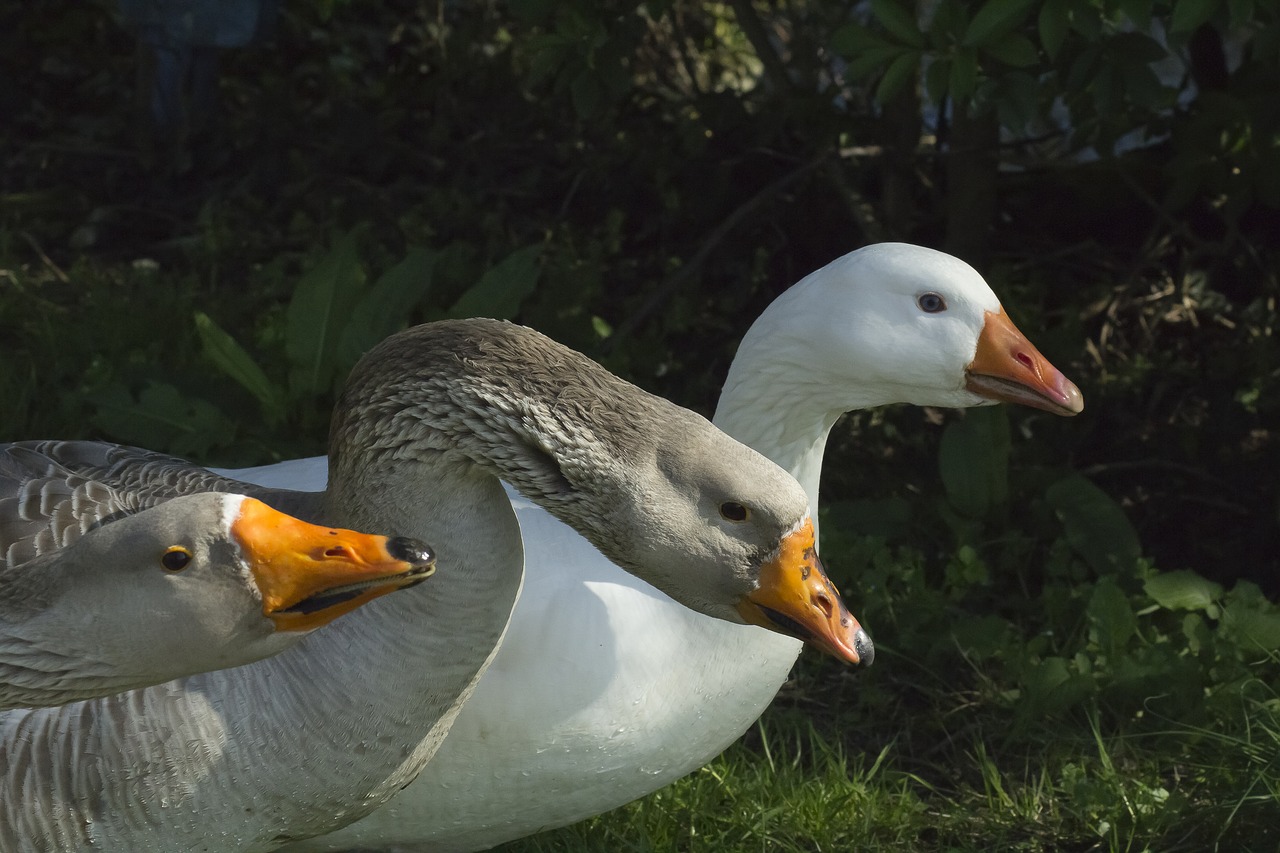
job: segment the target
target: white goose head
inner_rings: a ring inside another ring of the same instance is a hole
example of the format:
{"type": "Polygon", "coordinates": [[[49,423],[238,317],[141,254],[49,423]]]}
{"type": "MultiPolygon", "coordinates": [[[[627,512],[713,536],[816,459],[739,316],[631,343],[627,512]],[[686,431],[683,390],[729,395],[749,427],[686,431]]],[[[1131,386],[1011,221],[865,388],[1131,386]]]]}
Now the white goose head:
{"type": "MultiPolygon", "coordinates": [[[[772,358],[807,369],[808,381],[824,389],[821,397],[839,411],[896,403],[952,407],[986,405],[1001,401],[1020,403],[1062,415],[1077,415],[1084,407],[1080,390],[1049,363],[1012,324],[991,288],[969,264],[943,252],[904,243],[881,243],[851,252],[808,276],[777,298],[745,336],[738,360],[747,354],[748,371],[756,361],[772,358]],[[750,355],[767,348],[774,354],[754,359],[750,355]]],[[[731,371],[725,393],[747,376],[731,371]]]]}
{"type": "Polygon", "coordinates": [[[4,706],[54,704],[160,683],[189,674],[240,665],[279,653],[309,632],[368,601],[426,578],[434,567],[430,551],[417,541],[314,526],[279,512],[254,499],[238,495],[206,493],[181,497],[92,529],[70,544],[0,572],[0,671],[4,676],[4,706]]]}

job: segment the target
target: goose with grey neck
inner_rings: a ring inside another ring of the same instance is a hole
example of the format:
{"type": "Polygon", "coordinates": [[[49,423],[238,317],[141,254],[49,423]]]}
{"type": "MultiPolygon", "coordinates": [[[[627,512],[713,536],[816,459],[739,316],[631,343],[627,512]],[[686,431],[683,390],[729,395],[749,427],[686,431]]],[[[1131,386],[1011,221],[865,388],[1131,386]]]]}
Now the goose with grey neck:
{"type": "MultiPolygon", "coordinates": [[[[516,494],[513,498],[525,543],[527,587],[514,612],[508,636],[435,758],[414,783],[371,816],[334,835],[307,843],[307,850],[422,846],[435,851],[474,850],[597,814],[648,793],[705,764],[753,724],[787,676],[801,646],[793,640],[701,617],[608,562],[570,529],[516,494]]],[[[714,421],[797,476],[815,509],[824,450],[829,432],[843,412],[898,403],[958,408],[1012,401],[1061,416],[1081,412],[1083,396],[1013,325],[990,287],[971,266],[943,252],[891,242],[869,246],[837,259],[779,295],[748,331],[731,366],[714,421]]],[[[326,467],[321,457],[239,472],[246,479],[299,488],[323,488],[326,467]]],[[[876,483],[867,483],[869,494],[883,493],[876,483]]]]}
{"type": "Polygon", "coordinates": [[[870,643],[824,576],[814,552],[807,498],[794,478],[695,415],[621,381],[590,361],[530,330],[494,321],[452,321],[413,328],[376,346],[356,367],[340,399],[330,436],[331,483],[324,493],[295,493],[253,488],[173,458],[131,448],[83,442],[44,442],[26,446],[73,473],[103,482],[145,507],[191,491],[242,491],[309,521],[409,535],[431,542],[441,569],[429,584],[375,601],[269,659],[84,703],[0,714],[0,850],[266,850],[340,826],[370,812],[411,780],[431,757],[502,638],[523,579],[520,531],[499,476],[576,528],[610,558],[703,613],[736,622],[773,620],[796,628],[853,663],[869,655],[870,643]]]}
{"type": "MultiPolygon", "coordinates": [[[[0,709],[57,705],[162,683],[194,673],[237,666],[279,653],[315,629],[377,597],[422,581],[433,571],[433,557],[422,543],[309,525],[241,495],[210,493],[179,497],[158,506],[94,527],[110,502],[106,487],[61,476],[12,479],[0,476],[7,497],[0,500],[0,609],[0,709]]],[[[0,470],[13,475],[12,458],[0,457],[0,470]]]]}

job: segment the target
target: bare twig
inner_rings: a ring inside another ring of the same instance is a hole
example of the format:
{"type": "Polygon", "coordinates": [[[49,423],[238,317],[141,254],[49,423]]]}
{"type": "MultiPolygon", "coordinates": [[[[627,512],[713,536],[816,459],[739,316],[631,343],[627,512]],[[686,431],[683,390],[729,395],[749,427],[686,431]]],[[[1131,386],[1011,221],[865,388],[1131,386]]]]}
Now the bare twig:
{"type": "Polygon", "coordinates": [[[28,243],[36,253],[44,264],[54,275],[58,280],[65,284],[69,284],[70,280],[69,276],[46,254],[36,240],[30,233],[23,231],[22,236],[28,243]]]}

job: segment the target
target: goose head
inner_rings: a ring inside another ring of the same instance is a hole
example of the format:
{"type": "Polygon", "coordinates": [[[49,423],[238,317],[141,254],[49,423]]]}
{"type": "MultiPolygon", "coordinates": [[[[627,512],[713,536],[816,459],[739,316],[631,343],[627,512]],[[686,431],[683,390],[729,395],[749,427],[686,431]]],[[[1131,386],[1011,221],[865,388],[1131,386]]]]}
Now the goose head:
{"type": "Polygon", "coordinates": [[[775,300],[744,339],[744,352],[752,345],[773,349],[773,358],[805,366],[810,381],[826,389],[825,398],[844,394],[849,398],[836,401],[841,411],[895,403],[952,407],[965,407],[1011,401],[1064,416],[1081,413],[1084,401],[1079,389],[1049,362],[1013,324],[988,284],[970,265],[946,253],[904,243],[880,243],[851,252],[806,277],[775,300]]]}
{"type": "Polygon", "coordinates": [[[35,644],[45,646],[32,634],[59,629],[62,643],[75,642],[90,665],[142,683],[156,683],[196,672],[243,664],[280,652],[312,630],[373,599],[421,581],[433,571],[433,556],[420,542],[311,525],[277,511],[255,499],[237,495],[206,493],[175,498],[139,513],[107,523],[50,556],[56,570],[32,573],[31,581],[48,586],[35,618],[13,630],[35,644]]]}
{"type": "Polygon", "coordinates": [[[627,383],[584,356],[528,328],[492,320],[472,319],[425,324],[394,335],[367,353],[348,378],[330,435],[331,491],[344,489],[367,471],[394,471],[399,478],[414,463],[430,478],[430,467],[459,457],[504,480],[581,533],[608,558],[691,609],[731,622],[756,624],[806,640],[852,664],[870,663],[871,643],[826,576],[814,550],[808,498],[795,479],[761,455],[725,435],[704,418],[627,383]]]}
{"type": "Polygon", "coordinates": [[[611,520],[610,528],[630,543],[629,552],[614,559],[693,610],[724,620],[752,624],[799,639],[847,663],[869,666],[875,653],[870,639],[847,608],[818,557],[808,497],[794,478],[768,459],[716,429],[705,419],[656,397],[654,466],[643,475],[632,509],[611,520]]]}

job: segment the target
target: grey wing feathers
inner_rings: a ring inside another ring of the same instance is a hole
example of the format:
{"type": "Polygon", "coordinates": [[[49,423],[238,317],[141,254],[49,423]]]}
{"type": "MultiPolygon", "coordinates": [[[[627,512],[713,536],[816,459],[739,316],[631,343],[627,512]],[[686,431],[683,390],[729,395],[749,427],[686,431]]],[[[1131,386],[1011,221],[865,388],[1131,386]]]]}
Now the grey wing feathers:
{"type": "Polygon", "coordinates": [[[133,514],[178,495],[209,491],[247,493],[263,490],[219,476],[182,459],[136,448],[89,441],[38,441],[0,445],[0,567],[13,566],[68,545],[89,530],[116,517],[133,514]]]}

